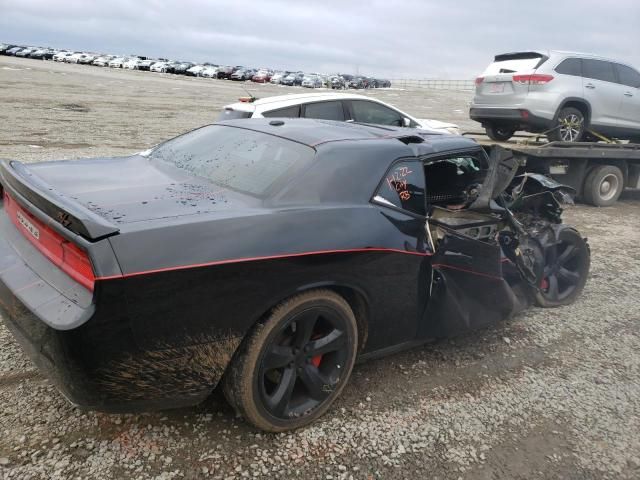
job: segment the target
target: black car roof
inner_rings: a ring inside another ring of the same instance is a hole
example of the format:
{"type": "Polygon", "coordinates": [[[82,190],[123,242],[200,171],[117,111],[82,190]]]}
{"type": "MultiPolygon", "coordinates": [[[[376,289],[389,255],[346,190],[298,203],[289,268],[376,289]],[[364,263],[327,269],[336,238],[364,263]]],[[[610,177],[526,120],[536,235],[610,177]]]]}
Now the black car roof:
{"type": "Polygon", "coordinates": [[[400,141],[414,148],[414,154],[418,156],[430,153],[451,150],[459,150],[477,147],[477,143],[471,139],[457,135],[433,134],[417,129],[315,119],[295,118],[253,118],[249,119],[239,119],[223,121],[218,124],[253,130],[277,136],[313,147],[331,142],[346,141],[378,140],[395,142],[400,141]]]}

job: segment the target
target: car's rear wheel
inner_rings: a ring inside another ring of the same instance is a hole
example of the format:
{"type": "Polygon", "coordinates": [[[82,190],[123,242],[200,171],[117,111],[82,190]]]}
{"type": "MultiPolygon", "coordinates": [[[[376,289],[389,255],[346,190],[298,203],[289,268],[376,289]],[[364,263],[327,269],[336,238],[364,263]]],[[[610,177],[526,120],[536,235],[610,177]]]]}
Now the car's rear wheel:
{"type": "Polygon", "coordinates": [[[542,307],[557,307],[573,303],[580,295],[586,283],[590,265],[590,255],[589,248],[586,242],[578,232],[572,228],[564,228],[551,243],[543,246],[545,262],[541,283],[535,297],[536,303],[542,307]]]}
{"type": "Polygon", "coordinates": [[[615,203],[618,199],[624,188],[624,177],[622,172],[618,167],[611,165],[604,165],[594,168],[587,176],[583,188],[583,198],[588,203],[597,206],[609,206],[615,203]]]}
{"type": "Polygon", "coordinates": [[[547,136],[552,141],[575,142],[581,141],[585,133],[586,127],[584,114],[579,110],[573,107],[565,107],[558,114],[554,127],[547,136]]]}
{"type": "Polygon", "coordinates": [[[497,141],[506,141],[510,139],[513,135],[515,133],[515,129],[503,126],[493,125],[486,125],[485,128],[487,136],[492,140],[497,141]]]}
{"type": "Polygon", "coordinates": [[[358,341],[356,319],[348,303],[340,296],[330,290],[315,290],[295,296],[276,307],[264,322],[257,325],[244,341],[224,377],[223,390],[230,404],[251,424],[266,431],[279,432],[305,426],[324,414],[343,389],[351,373],[356,357],[358,341]]]}

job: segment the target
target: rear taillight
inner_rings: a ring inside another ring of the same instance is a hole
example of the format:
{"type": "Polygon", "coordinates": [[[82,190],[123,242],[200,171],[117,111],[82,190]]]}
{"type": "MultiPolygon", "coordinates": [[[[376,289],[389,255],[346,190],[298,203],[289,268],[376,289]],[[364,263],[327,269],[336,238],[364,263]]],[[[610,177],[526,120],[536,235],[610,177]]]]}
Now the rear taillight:
{"type": "Polygon", "coordinates": [[[88,254],[83,250],[60,235],[53,229],[42,222],[33,215],[20,207],[5,191],[4,196],[4,207],[12,222],[28,241],[34,245],[41,253],[73,279],[92,292],[94,288],[95,276],[88,254]]]}
{"type": "Polygon", "coordinates": [[[475,79],[475,83],[476,85],[480,85],[484,80],[484,77],[480,76],[475,79]]]}
{"type": "Polygon", "coordinates": [[[540,85],[548,83],[555,78],[551,75],[541,74],[527,74],[523,75],[513,75],[513,81],[517,83],[523,84],[536,85],[540,85]]]}

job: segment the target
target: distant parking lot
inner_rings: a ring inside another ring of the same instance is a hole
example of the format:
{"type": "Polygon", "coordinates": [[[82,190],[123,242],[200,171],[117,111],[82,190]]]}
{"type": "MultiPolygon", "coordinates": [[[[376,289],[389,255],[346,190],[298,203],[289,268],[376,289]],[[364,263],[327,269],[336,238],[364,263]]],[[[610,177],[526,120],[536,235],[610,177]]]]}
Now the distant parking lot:
{"type": "MultiPolygon", "coordinates": [[[[113,415],[80,411],[67,403],[27,359],[4,326],[0,325],[0,478],[145,478],[311,478],[315,479],[432,478],[492,479],[496,478],[635,479],[640,476],[640,256],[638,252],[639,199],[637,192],[624,194],[620,202],[609,208],[578,206],[568,209],[566,219],[588,237],[592,251],[592,272],[581,300],[561,309],[534,309],[496,327],[357,366],[346,389],[331,411],[308,429],[273,436],[252,430],[216,395],[199,407],[138,415],[113,415]]],[[[0,157],[30,162],[53,159],[121,155],[145,149],[171,136],[214,121],[221,107],[250,92],[259,97],[301,91],[295,87],[236,82],[0,57],[0,157]]],[[[471,91],[392,87],[358,92],[384,100],[416,116],[457,123],[464,130],[478,128],[467,116],[471,91]]]]}

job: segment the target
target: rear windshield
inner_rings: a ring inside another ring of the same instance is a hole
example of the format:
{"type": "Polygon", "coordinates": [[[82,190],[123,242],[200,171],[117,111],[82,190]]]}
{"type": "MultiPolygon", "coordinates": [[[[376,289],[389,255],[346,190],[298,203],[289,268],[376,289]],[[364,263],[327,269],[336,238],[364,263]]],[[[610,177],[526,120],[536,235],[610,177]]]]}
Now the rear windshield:
{"type": "Polygon", "coordinates": [[[176,167],[198,177],[203,178],[218,186],[258,197],[264,197],[286,185],[292,178],[312,161],[315,153],[311,147],[268,134],[240,128],[217,125],[210,125],[193,131],[168,141],[155,148],[149,155],[152,160],[158,160],[176,167]]]}
{"type": "Polygon", "coordinates": [[[252,112],[230,109],[223,109],[216,120],[218,121],[245,118],[251,118],[252,112]]]}
{"type": "Polygon", "coordinates": [[[504,73],[506,74],[520,72],[531,72],[540,66],[547,59],[544,55],[533,52],[523,52],[521,53],[498,55],[496,56],[494,62],[487,67],[483,75],[496,75],[504,73]]]}

